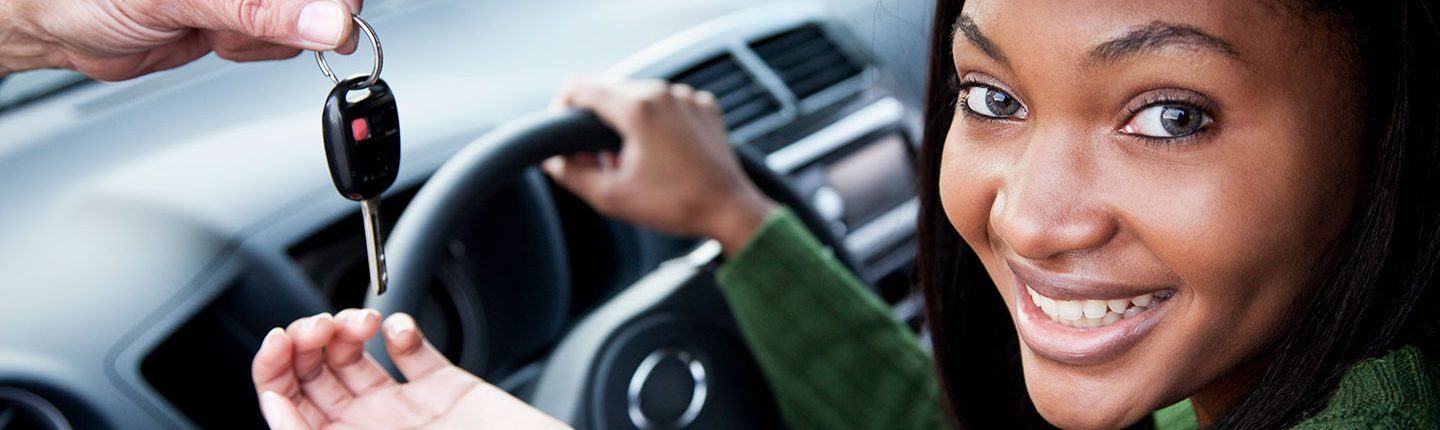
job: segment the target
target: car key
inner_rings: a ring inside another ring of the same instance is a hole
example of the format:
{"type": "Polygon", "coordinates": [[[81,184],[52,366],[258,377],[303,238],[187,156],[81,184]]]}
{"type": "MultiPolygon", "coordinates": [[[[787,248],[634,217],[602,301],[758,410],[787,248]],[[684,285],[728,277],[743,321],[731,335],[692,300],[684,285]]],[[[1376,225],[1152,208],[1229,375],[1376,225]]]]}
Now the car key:
{"type": "Polygon", "coordinates": [[[395,100],[387,83],[379,78],[370,87],[361,87],[368,76],[357,76],[342,81],[329,93],[324,110],[324,136],[326,153],[333,182],[340,194],[349,199],[360,202],[366,237],[371,283],[377,295],[384,293],[388,282],[383,245],[383,236],[380,213],[380,195],[393,184],[397,176],[400,159],[400,132],[395,100]]]}
{"type": "Polygon", "coordinates": [[[388,283],[380,207],[380,196],[395,182],[400,162],[400,132],[395,100],[388,83],[379,78],[383,63],[383,51],[373,28],[358,15],[351,15],[357,26],[371,40],[375,58],[371,73],[340,80],[334,75],[321,52],[315,52],[316,60],[323,73],[336,83],[326,99],[322,121],[326,155],[333,183],[342,196],[361,203],[371,284],[377,295],[384,294],[388,283]]]}

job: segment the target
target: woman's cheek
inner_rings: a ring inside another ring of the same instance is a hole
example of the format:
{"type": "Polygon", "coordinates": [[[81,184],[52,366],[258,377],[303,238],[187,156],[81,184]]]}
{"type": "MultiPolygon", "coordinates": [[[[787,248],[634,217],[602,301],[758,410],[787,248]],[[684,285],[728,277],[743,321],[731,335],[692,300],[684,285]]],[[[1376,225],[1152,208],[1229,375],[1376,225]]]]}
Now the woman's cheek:
{"type": "Polygon", "coordinates": [[[996,182],[986,174],[988,162],[985,151],[966,137],[962,127],[958,123],[952,127],[943,150],[939,179],[939,188],[941,204],[953,227],[972,248],[984,258],[990,251],[988,243],[988,216],[994,204],[997,189],[996,182]]]}
{"type": "Polygon", "coordinates": [[[939,177],[939,189],[941,205],[953,227],[984,265],[992,280],[996,281],[1000,292],[1007,304],[1007,308],[1013,309],[1014,302],[1006,283],[1001,281],[1010,277],[996,271],[1008,271],[996,256],[990,229],[990,215],[997,207],[999,192],[1008,163],[1007,148],[1011,146],[1002,141],[970,135],[957,121],[949,133],[943,152],[939,177]]]}

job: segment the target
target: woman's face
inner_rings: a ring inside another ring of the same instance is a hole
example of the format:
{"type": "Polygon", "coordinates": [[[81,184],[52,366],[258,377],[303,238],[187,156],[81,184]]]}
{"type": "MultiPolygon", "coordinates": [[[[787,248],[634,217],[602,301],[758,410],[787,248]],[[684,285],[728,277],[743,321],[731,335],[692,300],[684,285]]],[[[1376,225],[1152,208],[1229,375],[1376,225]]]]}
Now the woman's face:
{"type": "Polygon", "coordinates": [[[1156,409],[1191,396],[1201,418],[1220,413],[1248,389],[1272,342],[1285,330],[1305,296],[1308,276],[1324,265],[1326,248],[1342,228],[1356,187],[1361,151],[1361,89],[1350,67],[1345,35],[1306,11],[1256,1],[1103,1],[973,0],[967,3],[952,40],[959,98],[941,164],[941,201],[949,220],[981,259],[1008,306],[1019,335],[1027,388],[1044,418],[1065,428],[1117,427],[1136,422],[1156,409]]]}

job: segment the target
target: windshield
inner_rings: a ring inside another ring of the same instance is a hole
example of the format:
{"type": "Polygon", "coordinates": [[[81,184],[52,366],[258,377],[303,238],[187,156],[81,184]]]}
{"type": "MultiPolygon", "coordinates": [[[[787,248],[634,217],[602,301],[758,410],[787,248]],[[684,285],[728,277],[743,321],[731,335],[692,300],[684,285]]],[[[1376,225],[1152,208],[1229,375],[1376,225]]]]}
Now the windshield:
{"type": "Polygon", "coordinates": [[[92,81],[77,72],[66,70],[33,70],[0,77],[0,113],[85,84],[92,81]]]}

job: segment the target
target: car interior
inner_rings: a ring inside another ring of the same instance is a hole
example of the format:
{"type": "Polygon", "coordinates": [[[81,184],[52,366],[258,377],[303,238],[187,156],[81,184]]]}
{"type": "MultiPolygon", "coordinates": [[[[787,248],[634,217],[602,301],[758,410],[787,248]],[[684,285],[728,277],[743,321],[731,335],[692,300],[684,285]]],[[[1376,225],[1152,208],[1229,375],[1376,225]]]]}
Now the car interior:
{"type": "MultiPolygon", "coordinates": [[[[579,429],[785,428],[782,419],[712,277],[723,259],[714,241],[667,235],[602,216],[542,174],[535,164],[552,155],[616,147],[619,139],[590,113],[545,110],[567,76],[582,74],[673,81],[714,93],[746,172],[768,195],[795,211],[818,238],[905,321],[918,329],[919,299],[910,292],[916,213],[914,154],[918,144],[929,3],[909,0],[474,2],[454,0],[368,0],[363,13],[385,45],[384,78],[394,90],[403,137],[399,178],[381,200],[392,291],[377,297],[370,291],[360,206],[334,192],[317,122],[330,81],[320,74],[310,53],[285,61],[236,64],[212,56],[178,69],[119,83],[93,82],[67,71],[24,73],[0,80],[0,228],[0,265],[11,280],[0,287],[0,429],[137,428],[263,428],[249,366],[267,330],[304,316],[361,306],[413,314],[430,340],[455,363],[579,429]]],[[[328,58],[340,75],[368,70],[370,52],[328,58]]]]}

